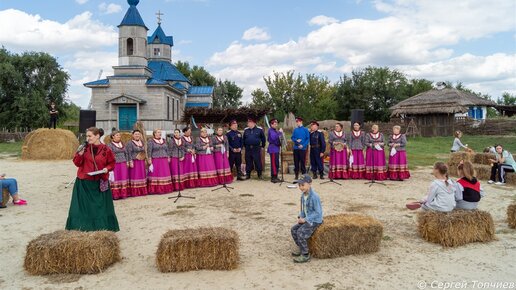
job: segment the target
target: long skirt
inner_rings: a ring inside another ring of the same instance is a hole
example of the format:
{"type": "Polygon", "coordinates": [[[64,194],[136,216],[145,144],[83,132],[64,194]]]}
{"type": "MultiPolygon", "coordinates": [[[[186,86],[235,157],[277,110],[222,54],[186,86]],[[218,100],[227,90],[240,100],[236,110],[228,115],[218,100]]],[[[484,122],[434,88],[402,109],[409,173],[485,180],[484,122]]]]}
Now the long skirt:
{"type": "Polygon", "coordinates": [[[347,151],[346,147],[343,151],[339,151],[332,149],[330,151],[330,162],[329,173],[328,177],[331,179],[349,179],[348,168],[348,160],[347,151]]]}
{"type": "Polygon", "coordinates": [[[199,173],[198,187],[208,187],[215,186],[219,184],[219,180],[217,175],[217,171],[215,165],[214,159],[212,154],[198,154],[197,157],[198,175],[199,173]]]}
{"type": "Polygon", "coordinates": [[[385,154],[384,150],[375,150],[368,148],[366,152],[366,168],[365,177],[366,179],[383,180],[387,179],[387,176],[385,162],[385,154]],[[372,174],[374,170],[374,175],[372,174]]]}
{"type": "Polygon", "coordinates": [[[394,180],[403,180],[408,179],[410,178],[410,174],[408,169],[407,162],[406,151],[397,151],[395,155],[389,157],[388,174],[389,179],[394,180]]]}
{"type": "Polygon", "coordinates": [[[126,162],[120,162],[115,164],[114,173],[114,181],[110,182],[111,192],[112,190],[112,195],[114,200],[121,199],[128,197],[130,194],[129,170],[126,162]]]}
{"type": "Polygon", "coordinates": [[[232,183],[233,179],[233,177],[229,166],[229,162],[228,158],[227,153],[222,154],[221,152],[215,152],[213,155],[214,160],[219,184],[228,184],[232,183]]]}
{"type": "Polygon", "coordinates": [[[364,157],[363,150],[352,150],[353,162],[349,167],[349,177],[352,179],[361,179],[365,178],[365,162],[364,157]]]}
{"type": "Polygon", "coordinates": [[[152,158],[153,171],[148,173],[148,180],[147,185],[149,194],[164,194],[169,193],[173,191],[173,187],[171,177],[170,167],[167,156],[162,158],[152,158]]]}
{"type": "Polygon", "coordinates": [[[174,191],[180,191],[185,189],[185,181],[184,168],[183,170],[185,159],[182,161],[177,157],[171,157],[170,168],[172,180],[172,183],[174,191]]]}
{"type": "Polygon", "coordinates": [[[130,190],[130,196],[133,197],[140,196],[144,196],[148,194],[147,187],[147,180],[146,175],[145,160],[138,160],[134,159],[133,162],[133,168],[129,168],[130,190]]]}
{"type": "Polygon", "coordinates": [[[104,192],[100,192],[100,182],[96,181],[84,180],[76,178],[73,190],[69,213],[66,225],[66,230],[95,231],[104,230],[115,231],[119,231],[119,226],[115,212],[113,202],[111,188],[104,192]]]}
{"type": "Polygon", "coordinates": [[[197,155],[194,159],[191,153],[185,153],[185,158],[182,163],[183,163],[184,180],[185,188],[194,188],[198,186],[198,173],[197,164],[198,160],[197,155]]]}

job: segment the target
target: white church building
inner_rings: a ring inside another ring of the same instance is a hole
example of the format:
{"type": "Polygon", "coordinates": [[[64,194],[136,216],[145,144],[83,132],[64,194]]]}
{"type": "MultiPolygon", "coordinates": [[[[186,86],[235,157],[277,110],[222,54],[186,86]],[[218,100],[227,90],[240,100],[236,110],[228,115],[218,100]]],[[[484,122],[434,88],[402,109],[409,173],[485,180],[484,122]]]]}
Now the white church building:
{"type": "Polygon", "coordinates": [[[161,27],[160,18],[158,22],[158,26],[152,35],[148,36],[148,30],[137,8],[139,0],[128,0],[129,8],[119,26],[119,39],[118,66],[113,66],[114,74],[103,79],[86,83],[83,85],[92,89],[91,94],[90,109],[96,110],[96,126],[109,132],[113,127],[123,131],[132,130],[135,121],[142,121],[147,130],[158,128],[169,131],[179,127],[185,107],[212,107],[214,88],[210,86],[192,86],[190,82],[172,63],[173,36],[167,36],[161,27]]]}

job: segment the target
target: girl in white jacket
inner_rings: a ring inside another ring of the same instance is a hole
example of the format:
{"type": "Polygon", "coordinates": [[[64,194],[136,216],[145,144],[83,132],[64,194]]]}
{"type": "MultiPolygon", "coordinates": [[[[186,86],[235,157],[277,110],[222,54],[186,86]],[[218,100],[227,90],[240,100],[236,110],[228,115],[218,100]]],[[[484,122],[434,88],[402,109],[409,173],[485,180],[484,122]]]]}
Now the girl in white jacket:
{"type": "Polygon", "coordinates": [[[449,212],[453,210],[456,206],[455,195],[458,188],[456,183],[449,179],[447,174],[448,172],[448,168],[446,164],[442,162],[435,162],[433,170],[433,174],[436,178],[431,184],[429,189],[428,194],[421,202],[421,208],[424,210],[432,210],[444,212],[449,212]]]}

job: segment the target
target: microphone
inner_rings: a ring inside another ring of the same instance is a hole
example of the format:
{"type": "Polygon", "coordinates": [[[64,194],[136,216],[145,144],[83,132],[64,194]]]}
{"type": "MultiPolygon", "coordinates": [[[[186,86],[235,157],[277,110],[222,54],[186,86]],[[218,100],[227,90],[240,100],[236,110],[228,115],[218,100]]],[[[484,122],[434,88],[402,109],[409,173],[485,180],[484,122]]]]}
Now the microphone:
{"type": "Polygon", "coordinates": [[[81,151],[87,146],[88,142],[89,141],[86,141],[78,147],[76,152],[80,152],[81,151]]]}

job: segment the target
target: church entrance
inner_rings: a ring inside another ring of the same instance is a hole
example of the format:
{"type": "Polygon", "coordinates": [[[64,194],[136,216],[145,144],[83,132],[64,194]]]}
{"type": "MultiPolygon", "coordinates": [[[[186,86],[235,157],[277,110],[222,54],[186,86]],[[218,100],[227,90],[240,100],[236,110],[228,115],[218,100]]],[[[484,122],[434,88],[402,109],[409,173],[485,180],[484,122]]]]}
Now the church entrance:
{"type": "Polygon", "coordinates": [[[132,106],[119,106],[118,109],[118,120],[119,124],[118,126],[120,131],[129,131],[133,130],[133,127],[136,122],[137,118],[137,110],[136,105],[132,106]]]}

